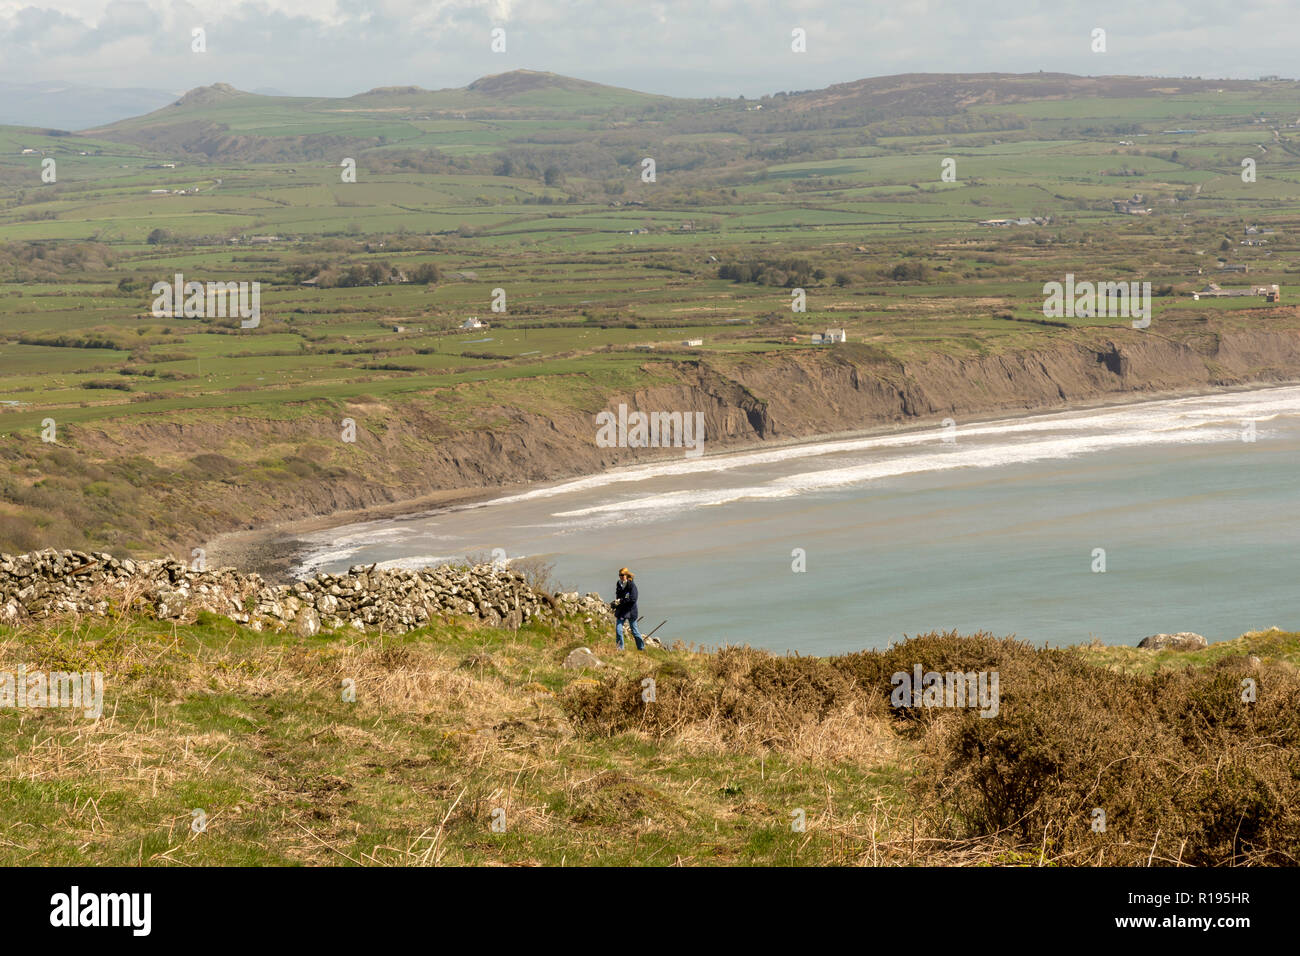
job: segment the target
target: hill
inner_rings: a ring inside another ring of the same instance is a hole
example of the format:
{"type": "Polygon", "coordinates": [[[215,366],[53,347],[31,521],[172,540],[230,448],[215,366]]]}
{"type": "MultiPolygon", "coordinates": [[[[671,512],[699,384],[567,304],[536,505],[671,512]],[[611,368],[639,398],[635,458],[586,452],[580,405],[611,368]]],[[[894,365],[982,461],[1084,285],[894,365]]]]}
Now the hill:
{"type": "Polygon", "coordinates": [[[314,98],[260,95],[243,91],[223,82],[190,90],[172,104],[145,115],[84,131],[82,135],[138,145],[166,153],[214,158],[271,159],[323,156],[326,148],[347,144],[357,149],[378,146],[430,146],[426,133],[448,119],[582,119],[604,116],[612,111],[640,110],[675,102],[667,98],[541,72],[521,70],[482,78],[463,88],[432,91],[415,86],[380,87],[346,98],[314,98]]]}
{"type": "Polygon", "coordinates": [[[1255,81],[1119,76],[1087,76],[1043,72],[1026,74],[907,74],[869,78],[833,85],[825,89],[786,95],[782,108],[798,110],[840,108],[883,110],[888,116],[953,114],[975,106],[993,106],[1049,100],[1105,98],[1114,99],[1193,95],[1224,90],[1237,92],[1259,88],[1255,81]]]}
{"type": "Polygon", "coordinates": [[[1072,132],[1102,117],[1115,132],[1136,132],[1141,121],[1215,121],[1249,101],[1259,110],[1295,118],[1300,85],[1293,81],[1206,80],[1057,74],[916,74],[860,79],[819,90],[775,93],[758,100],[668,98],[540,71],[517,70],[479,78],[465,87],[432,91],[416,86],[379,87],[347,98],[267,96],[240,91],[224,82],[192,90],[162,110],[83,132],[88,135],[181,156],[249,160],[320,159],[348,150],[440,150],[462,154],[496,151],[507,143],[563,145],[568,153],[583,154],[636,143],[639,150],[734,138],[775,149],[798,149],[788,134],[855,129],[871,134],[1032,130],[1052,136],[1072,132]]]}
{"type": "Polygon", "coordinates": [[[1295,82],[1200,84],[1137,78],[935,75],[877,78],[830,88],[823,108],[796,110],[786,101],[820,94],[778,94],[759,100],[659,100],[545,73],[516,71],[447,91],[385,86],[346,99],[267,96],[220,85],[192,91],[158,112],[104,129],[118,141],[0,127],[0,460],[0,548],[100,547],[147,556],[189,552],[222,532],[356,509],[409,506],[425,495],[458,496],[600,470],[639,458],[592,444],[591,414],[640,397],[703,411],[716,448],[1096,400],[1289,380],[1300,370],[1293,278],[1300,266],[1300,147],[1292,142],[1300,98],[1295,82]],[[1124,315],[1045,318],[1044,283],[1081,275],[1151,281],[1155,334],[1134,329],[1124,315]],[[153,314],[152,284],[181,272],[198,280],[258,282],[266,297],[258,328],[246,330],[224,313],[201,318],[153,314]],[[519,105],[531,97],[609,105],[628,94],[639,104],[591,113],[519,105]],[[484,330],[465,330],[467,318],[486,314],[497,288],[510,303],[484,330]],[[842,326],[851,341],[823,350],[811,337],[842,326]],[[1114,201],[1137,193],[1149,215],[1128,215],[1114,201]],[[1243,180],[1242,153],[1259,158],[1258,182],[1243,180]],[[339,419],[356,421],[356,441],[337,441],[339,419]],[[793,288],[806,290],[808,312],[790,311],[793,288]],[[340,177],[341,158],[356,158],[357,182],[340,177]],[[1237,295],[1192,299],[1212,282],[1237,295]],[[658,181],[642,179],[643,157],[657,159],[658,181]],[[1279,283],[1281,302],[1251,292],[1279,283]]]}
{"type": "Polygon", "coordinates": [[[883,650],[826,658],[780,657],[744,648],[613,652],[607,628],[569,612],[508,629],[447,612],[402,635],[330,628],[308,638],[282,629],[256,630],[205,610],[165,621],[110,599],[105,614],[0,626],[0,674],[23,676],[0,687],[0,863],[7,865],[936,865],[1288,865],[1300,850],[1294,819],[1300,794],[1297,635],[1271,629],[1192,654],[1131,648],[1048,650],[985,635],[929,634],[883,650]],[[896,699],[897,678],[917,665],[939,672],[998,672],[997,713],[896,699]],[[38,686],[37,675],[68,687],[75,673],[79,689],[56,707],[38,686]],[[1247,677],[1258,684],[1258,700],[1244,703],[1240,689],[1247,677]],[[1094,829],[1096,807],[1105,808],[1105,830],[1094,829]]]}

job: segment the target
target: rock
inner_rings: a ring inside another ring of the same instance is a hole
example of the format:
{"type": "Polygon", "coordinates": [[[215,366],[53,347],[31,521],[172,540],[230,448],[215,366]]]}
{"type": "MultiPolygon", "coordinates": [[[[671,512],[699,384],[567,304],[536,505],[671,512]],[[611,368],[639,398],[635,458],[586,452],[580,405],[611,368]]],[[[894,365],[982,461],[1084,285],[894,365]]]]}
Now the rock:
{"type": "Polygon", "coordinates": [[[194,570],[173,559],[136,562],[102,553],[46,550],[19,555],[0,554],[0,622],[26,616],[47,617],[65,614],[105,614],[109,606],[104,593],[117,592],[110,603],[122,608],[136,592],[146,596],[139,603],[153,605],[160,619],[177,619],[201,610],[219,614],[256,629],[291,630],[306,634],[348,626],[402,633],[436,619],[464,614],[490,624],[519,628],[536,619],[576,617],[598,626],[609,623],[610,611],[598,595],[571,592],[554,596],[533,589],[519,572],[484,564],[474,568],[379,569],[375,565],[356,566],[347,574],[318,573],[313,579],[270,587],[257,573],[243,574],[232,568],[194,570]]]}
{"type": "Polygon", "coordinates": [[[161,620],[168,619],[177,619],[183,616],[188,606],[188,600],[185,594],[177,590],[166,591],[159,590],[155,605],[156,616],[161,620]]]}
{"type": "Polygon", "coordinates": [[[1146,637],[1138,644],[1139,648],[1158,650],[1167,649],[1181,651],[1190,651],[1204,649],[1209,645],[1203,636],[1190,632],[1180,632],[1175,634],[1168,634],[1162,633],[1146,637]]]}
{"type": "Polygon", "coordinates": [[[590,649],[583,647],[572,650],[566,657],[562,666],[567,669],[598,668],[605,666],[603,661],[596,657],[590,649]]]}
{"type": "Polygon", "coordinates": [[[652,636],[645,637],[646,646],[660,649],[664,649],[665,645],[657,638],[652,636]]]}
{"type": "Polygon", "coordinates": [[[294,632],[298,637],[305,638],[313,637],[318,634],[321,628],[320,615],[313,609],[309,607],[303,609],[297,614],[294,626],[294,632]]]}

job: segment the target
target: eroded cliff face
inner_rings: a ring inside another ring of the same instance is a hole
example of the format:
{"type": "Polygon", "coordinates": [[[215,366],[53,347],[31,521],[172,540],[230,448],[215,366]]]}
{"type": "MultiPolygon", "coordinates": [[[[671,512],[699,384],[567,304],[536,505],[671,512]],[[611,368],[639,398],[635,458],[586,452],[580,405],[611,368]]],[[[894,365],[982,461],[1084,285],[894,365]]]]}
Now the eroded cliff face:
{"type": "Polygon", "coordinates": [[[175,466],[182,479],[159,488],[157,506],[180,518],[165,540],[187,552],[194,541],[224,531],[257,527],[275,522],[397,504],[451,489],[467,492],[572,477],[665,456],[681,457],[681,449],[600,448],[596,443],[595,413],[626,403],[630,410],[702,412],[707,451],[953,417],[963,422],[1006,412],[1059,409],[1088,402],[1300,379],[1300,333],[1287,331],[1195,332],[1172,338],[1149,331],[1085,331],[1057,333],[1040,348],[958,359],[941,354],[902,364],[867,348],[848,347],[746,356],[723,355],[693,363],[654,363],[657,385],[623,394],[610,394],[598,407],[549,410],[473,404],[472,385],[460,386],[475,414],[471,427],[457,431],[420,404],[356,406],[356,444],[341,444],[337,420],[324,414],[283,420],[239,419],[197,424],[125,422],[82,432],[77,443],[93,455],[139,455],[175,466]],[[208,477],[194,463],[197,455],[224,454],[237,464],[275,456],[296,463],[294,472],[272,482],[244,467],[208,477]]]}
{"type": "Polygon", "coordinates": [[[1175,340],[1144,332],[1081,333],[1059,338],[1048,348],[962,359],[939,355],[914,363],[857,365],[814,353],[788,357],[779,362],[751,359],[733,370],[734,379],[765,402],[765,434],[754,438],[788,438],[945,416],[975,416],[1012,411],[1044,410],[1141,394],[1287,381],[1300,377],[1300,335],[1291,332],[1211,333],[1175,340]]]}

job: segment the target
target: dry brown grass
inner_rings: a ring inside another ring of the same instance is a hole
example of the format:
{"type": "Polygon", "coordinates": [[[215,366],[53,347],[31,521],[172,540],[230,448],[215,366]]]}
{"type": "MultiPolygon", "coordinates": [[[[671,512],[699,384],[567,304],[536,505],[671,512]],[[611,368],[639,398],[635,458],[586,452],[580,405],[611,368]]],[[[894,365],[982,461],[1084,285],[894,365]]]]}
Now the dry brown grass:
{"type": "Polygon", "coordinates": [[[1278,864],[1296,856],[1300,679],[1292,667],[1230,658],[1195,669],[1136,674],[1091,665],[1080,652],[1046,651],[987,636],[926,635],[885,651],[821,660],[732,648],[714,655],[679,652],[616,656],[593,678],[560,668],[572,631],[564,626],[528,642],[492,628],[401,638],[346,636],[301,641],[220,624],[205,630],[126,619],[56,624],[0,639],[0,670],[23,662],[51,669],[102,669],[107,677],[106,712],[97,722],[54,710],[9,715],[0,776],[23,801],[0,828],[0,859],[47,858],[53,833],[63,856],[183,865],[206,861],[215,837],[190,833],[189,807],[208,807],[211,831],[278,862],[362,865],[576,862],[663,863],[753,862],[894,865],[1278,864]],[[890,674],[918,663],[936,670],[999,670],[1002,712],[991,721],[967,711],[889,706],[890,674]],[[1241,706],[1238,682],[1249,675],[1260,683],[1259,703],[1241,706]],[[1108,832],[1092,833],[1090,809],[1106,808],[1108,832]],[[791,833],[790,813],[805,811],[807,831],[791,833]],[[505,812],[508,836],[489,829],[497,810],[505,812]],[[356,703],[340,699],[344,678],[355,681],[356,703]],[[646,676],[655,680],[655,701],[642,699],[646,676]]]}

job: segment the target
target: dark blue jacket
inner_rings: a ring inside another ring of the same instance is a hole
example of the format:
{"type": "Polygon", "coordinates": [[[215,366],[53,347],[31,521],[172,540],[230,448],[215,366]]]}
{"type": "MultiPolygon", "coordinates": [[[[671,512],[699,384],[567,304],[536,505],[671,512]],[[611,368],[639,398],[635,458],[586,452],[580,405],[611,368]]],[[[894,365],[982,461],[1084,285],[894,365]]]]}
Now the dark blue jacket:
{"type": "Polygon", "coordinates": [[[635,583],[629,580],[625,583],[621,581],[616,584],[616,599],[617,605],[615,609],[616,618],[620,620],[635,620],[639,617],[637,608],[638,592],[635,583]]]}

